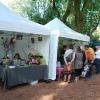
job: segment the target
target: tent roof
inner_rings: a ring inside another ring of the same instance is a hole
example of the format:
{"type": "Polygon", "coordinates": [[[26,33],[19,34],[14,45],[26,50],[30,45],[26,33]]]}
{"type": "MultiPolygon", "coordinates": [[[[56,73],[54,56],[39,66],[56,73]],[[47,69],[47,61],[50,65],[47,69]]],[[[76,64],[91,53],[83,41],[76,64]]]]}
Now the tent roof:
{"type": "Polygon", "coordinates": [[[49,29],[45,28],[44,26],[34,22],[27,20],[23,18],[19,15],[16,14],[7,7],[0,2],[0,30],[10,31],[19,32],[25,33],[38,34],[45,35],[49,35],[50,33],[49,29]]]}
{"type": "Polygon", "coordinates": [[[80,40],[85,41],[89,41],[90,40],[89,36],[81,34],[73,30],[67,26],[61,21],[57,18],[55,18],[55,19],[46,24],[45,26],[50,29],[59,31],[59,35],[60,37],[64,37],[72,39],[80,40]]]}

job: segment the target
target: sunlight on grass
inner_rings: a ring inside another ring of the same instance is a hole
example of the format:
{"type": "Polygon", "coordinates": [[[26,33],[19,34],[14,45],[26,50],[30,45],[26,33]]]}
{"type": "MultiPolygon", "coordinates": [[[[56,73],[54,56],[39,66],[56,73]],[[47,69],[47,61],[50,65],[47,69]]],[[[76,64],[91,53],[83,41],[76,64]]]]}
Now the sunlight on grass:
{"type": "Polygon", "coordinates": [[[54,97],[57,95],[53,93],[54,94],[50,94],[44,95],[38,98],[38,100],[54,100],[54,97]]]}

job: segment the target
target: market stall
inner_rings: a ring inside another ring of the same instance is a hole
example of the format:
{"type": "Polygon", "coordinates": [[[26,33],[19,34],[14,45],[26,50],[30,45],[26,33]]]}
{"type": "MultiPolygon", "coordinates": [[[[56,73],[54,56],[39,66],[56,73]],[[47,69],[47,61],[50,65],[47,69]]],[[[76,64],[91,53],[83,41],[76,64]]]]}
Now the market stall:
{"type": "Polygon", "coordinates": [[[85,42],[83,43],[88,43],[90,40],[89,36],[85,35],[83,35],[73,30],[67,26],[57,18],[55,18],[55,19],[46,24],[45,27],[52,30],[51,34],[51,38],[49,39],[51,39],[50,46],[50,52],[49,67],[49,77],[48,75],[49,79],[55,80],[56,76],[56,72],[57,60],[57,51],[58,47],[59,37],[62,37],[66,39],[77,40],[85,42]]]}
{"type": "Polygon", "coordinates": [[[32,83],[30,82],[41,80],[39,79],[47,80],[48,77],[47,76],[48,72],[47,74],[48,70],[48,66],[46,65],[34,65],[30,67],[27,67],[23,66],[12,68],[5,68],[1,66],[0,65],[0,70],[1,74],[0,72],[0,77],[3,81],[4,83],[4,87],[9,89],[10,88],[15,86],[18,85],[25,83],[32,83]]]}
{"type": "MultiPolygon", "coordinates": [[[[15,53],[20,54],[21,58],[22,61],[20,65],[16,66],[11,64],[11,65],[6,64],[8,69],[7,68],[4,72],[5,68],[3,68],[3,72],[9,73],[7,72],[9,71],[16,70],[16,68],[21,66],[25,66],[30,67],[23,63],[26,59],[29,53],[33,54],[33,56],[42,56],[45,61],[44,64],[42,59],[42,66],[47,66],[48,68],[49,56],[49,52],[50,34],[50,30],[44,27],[44,26],[34,22],[32,22],[28,20],[23,18],[19,15],[16,14],[8,8],[1,3],[0,4],[0,52],[0,60],[1,62],[3,58],[4,59],[8,60],[8,56],[12,61],[14,58],[15,53]],[[13,66],[14,67],[9,67],[9,66],[13,66]]],[[[37,77],[41,72],[43,67],[39,67],[41,71],[40,72],[38,71],[36,75],[35,74],[33,70],[36,67],[34,67],[34,63],[31,64],[32,69],[30,68],[33,71],[31,72],[38,78],[33,79],[33,81],[36,80],[41,79],[37,77]]],[[[4,79],[5,81],[10,80],[7,74],[6,73],[7,77],[6,75],[7,78],[4,79]]],[[[43,71],[44,75],[48,70],[45,68],[44,67],[45,71],[43,71]]],[[[3,76],[5,76],[5,73],[3,73],[3,76]]],[[[29,78],[25,76],[27,79],[29,78]]],[[[37,65],[38,67],[40,64],[37,65]]],[[[19,67],[18,71],[20,69],[19,67]]],[[[16,74],[16,73],[17,72],[13,73],[16,74]]],[[[45,78],[43,77],[42,77],[43,79],[45,78]]],[[[27,67],[22,67],[25,68],[27,67]]],[[[36,66],[36,62],[35,64],[36,66]]],[[[27,73],[29,73],[28,71],[27,73]]],[[[2,74],[1,75],[2,77],[2,74]]],[[[20,74],[19,75],[20,77],[20,74]]]]}

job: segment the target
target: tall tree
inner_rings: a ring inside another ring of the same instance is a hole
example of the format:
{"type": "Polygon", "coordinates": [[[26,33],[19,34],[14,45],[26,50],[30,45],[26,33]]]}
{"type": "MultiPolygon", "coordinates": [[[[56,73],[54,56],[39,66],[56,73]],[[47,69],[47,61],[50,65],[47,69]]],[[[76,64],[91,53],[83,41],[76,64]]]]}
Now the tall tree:
{"type": "Polygon", "coordinates": [[[29,19],[37,22],[43,24],[45,24],[52,19],[56,17],[60,18],[64,23],[68,25],[75,30],[79,32],[82,32],[84,34],[88,34],[86,35],[92,36],[92,33],[96,28],[100,20],[100,0],[20,0],[16,0],[15,3],[16,5],[13,4],[13,7],[18,11],[24,14],[24,16],[29,18],[29,19]]]}

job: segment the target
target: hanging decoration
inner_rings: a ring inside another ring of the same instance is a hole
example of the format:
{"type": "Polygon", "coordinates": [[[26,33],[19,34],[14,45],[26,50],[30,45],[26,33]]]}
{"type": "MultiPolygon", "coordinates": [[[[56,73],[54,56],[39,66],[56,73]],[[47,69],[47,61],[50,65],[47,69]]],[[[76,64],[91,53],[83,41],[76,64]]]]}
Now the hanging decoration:
{"type": "Polygon", "coordinates": [[[5,54],[6,57],[8,50],[9,52],[10,47],[8,38],[2,38],[2,44],[4,48],[5,54]]]}
{"type": "Polygon", "coordinates": [[[38,36],[38,41],[42,41],[42,36],[38,36]]]}
{"type": "Polygon", "coordinates": [[[10,41],[10,45],[14,45],[16,41],[16,37],[14,36],[12,37],[11,37],[10,41]]]}
{"type": "Polygon", "coordinates": [[[10,41],[7,36],[6,38],[2,37],[1,36],[2,42],[2,44],[4,48],[5,54],[6,57],[7,55],[7,53],[14,48],[14,45],[16,41],[16,37],[14,36],[10,38],[10,41]]]}
{"type": "Polygon", "coordinates": [[[23,35],[19,34],[17,34],[16,37],[17,40],[22,40],[23,39],[23,35]]]}
{"type": "Polygon", "coordinates": [[[31,39],[32,44],[33,43],[35,42],[34,37],[31,38],[31,39]]]}

